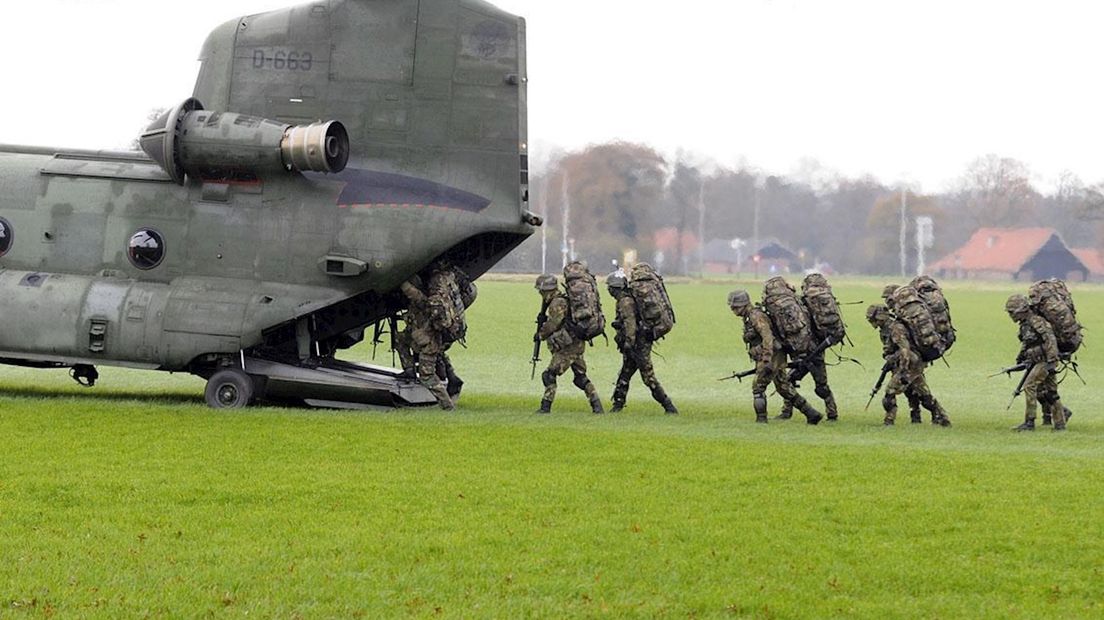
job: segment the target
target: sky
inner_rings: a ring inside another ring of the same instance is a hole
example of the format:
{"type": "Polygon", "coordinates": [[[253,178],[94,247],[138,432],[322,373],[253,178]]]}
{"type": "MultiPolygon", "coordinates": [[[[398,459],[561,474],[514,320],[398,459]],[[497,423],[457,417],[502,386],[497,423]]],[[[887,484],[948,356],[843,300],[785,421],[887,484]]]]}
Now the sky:
{"type": "MultiPolygon", "coordinates": [[[[1036,1],[684,0],[669,2],[630,0],[496,0],[498,6],[528,18],[530,137],[536,161],[549,158],[556,148],[571,149],[615,139],[648,143],[670,157],[756,167],[771,174],[804,174],[813,162],[848,176],[871,174],[887,184],[905,183],[929,193],[950,189],[972,160],[989,152],[1022,160],[1036,173],[1035,183],[1046,191],[1062,171],[1072,171],[1088,184],[1104,181],[1104,161],[1097,152],[1104,139],[1101,104],[1104,87],[1098,65],[1104,2],[1036,1]]],[[[190,95],[198,68],[196,58],[208,32],[223,21],[292,4],[294,0],[193,0],[184,4],[139,0],[38,0],[5,6],[0,31],[0,143],[80,148],[119,148],[132,142],[152,109],[171,106],[190,95]]]]}

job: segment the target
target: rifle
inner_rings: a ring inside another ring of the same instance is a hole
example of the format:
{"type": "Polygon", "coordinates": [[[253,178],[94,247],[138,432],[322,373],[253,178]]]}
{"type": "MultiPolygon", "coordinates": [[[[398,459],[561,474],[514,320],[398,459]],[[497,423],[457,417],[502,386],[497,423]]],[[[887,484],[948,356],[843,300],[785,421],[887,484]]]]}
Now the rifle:
{"type": "Polygon", "coordinates": [[[879,377],[871,392],[870,397],[864,411],[868,410],[875,397],[881,390],[887,376],[892,368],[892,363],[886,362],[883,366],[879,377]]]}
{"type": "Polygon", "coordinates": [[[542,302],[541,310],[536,319],[536,324],[537,328],[533,338],[534,346],[531,361],[532,366],[531,377],[531,381],[535,379],[535,373],[537,365],[540,360],[540,353],[541,345],[540,332],[547,319],[548,303],[542,302]]]}
{"type": "Polygon", "coordinates": [[[826,338],[811,352],[798,359],[791,361],[788,365],[789,370],[788,379],[791,384],[795,384],[802,378],[812,370],[812,362],[821,354],[834,344],[831,340],[826,338]]]}
{"type": "Polygon", "coordinates": [[[1036,364],[1024,365],[1026,370],[1020,380],[1005,411],[1010,410],[1016,399],[1023,391],[1024,385],[1027,379],[1035,365],[1036,364]]]}
{"type": "Polygon", "coordinates": [[[757,370],[754,368],[748,370],[740,372],[734,372],[732,375],[718,379],[718,381],[725,381],[729,380],[736,379],[742,382],[742,379],[756,374],[757,370]]]}
{"type": "Polygon", "coordinates": [[[388,326],[391,343],[392,361],[392,367],[396,366],[396,342],[395,340],[398,333],[397,325],[398,319],[398,315],[393,313],[388,318],[388,326]]]}
{"type": "Polygon", "coordinates": [[[1004,368],[997,372],[986,377],[990,379],[1006,373],[1010,378],[1013,373],[1024,371],[1028,369],[1030,365],[1026,363],[1018,363],[1018,364],[1004,368]]]}
{"type": "Polygon", "coordinates": [[[374,325],[374,333],[372,343],[373,350],[372,353],[372,359],[375,360],[376,358],[377,346],[382,343],[381,337],[383,333],[382,320],[378,320],[374,325]]]}

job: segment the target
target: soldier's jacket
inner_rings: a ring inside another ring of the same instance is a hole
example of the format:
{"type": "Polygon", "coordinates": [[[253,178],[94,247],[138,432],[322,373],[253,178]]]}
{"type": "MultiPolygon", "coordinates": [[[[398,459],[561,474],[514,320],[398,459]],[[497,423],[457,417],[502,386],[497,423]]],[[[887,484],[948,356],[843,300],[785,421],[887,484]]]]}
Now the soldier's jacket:
{"type": "Polygon", "coordinates": [[[624,351],[631,349],[637,345],[637,339],[639,334],[636,302],[631,295],[625,294],[617,301],[616,310],[616,319],[613,325],[617,332],[614,338],[619,350],[624,351]]]}
{"type": "Polygon", "coordinates": [[[1020,353],[1017,358],[1020,362],[1045,363],[1056,363],[1059,359],[1059,352],[1056,337],[1051,324],[1038,314],[1032,313],[1020,322],[1019,339],[1022,344],[1020,353]]]}
{"type": "Polygon", "coordinates": [[[546,313],[547,318],[538,333],[539,337],[548,343],[550,349],[554,352],[563,350],[575,344],[576,340],[567,328],[567,319],[569,315],[569,308],[567,296],[562,293],[557,293],[548,306],[546,313]]]}
{"type": "Polygon", "coordinates": [[[918,365],[922,368],[922,361],[919,355],[913,351],[909,340],[907,327],[898,320],[894,320],[879,328],[880,337],[883,344],[883,358],[888,362],[893,363],[896,371],[903,372],[918,365]]]}
{"type": "Polygon", "coordinates": [[[405,281],[400,287],[400,289],[408,301],[408,309],[406,320],[412,329],[416,329],[423,328],[429,325],[430,317],[428,298],[422,290],[409,281],[405,281]]]}
{"type": "Polygon", "coordinates": [[[744,318],[744,325],[743,338],[748,348],[749,357],[754,361],[759,362],[770,363],[776,348],[776,340],[773,333],[770,320],[766,313],[757,307],[753,307],[744,318]]]}

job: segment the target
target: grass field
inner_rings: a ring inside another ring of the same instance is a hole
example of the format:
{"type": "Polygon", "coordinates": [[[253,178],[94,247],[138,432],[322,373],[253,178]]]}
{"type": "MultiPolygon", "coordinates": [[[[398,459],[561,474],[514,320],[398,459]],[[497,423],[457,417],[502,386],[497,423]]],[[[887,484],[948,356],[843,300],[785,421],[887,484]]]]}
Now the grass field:
{"type": "MultiPolygon", "coordinates": [[[[1011,434],[1022,415],[1023,399],[1004,411],[1015,382],[984,377],[1011,362],[1017,350],[1014,327],[1002,310],[1013,285],[950,286],[947,292],[961,336],[947,366],[933,367],[928,381],[954,420],[953,428],[903,424],[882,429],[877,403],[863,411],[880,360],[876,333],[861,319],[865,305],[845,306],[857,357],[867,366],[840,365],[830,375],[841,406],[841,422],[812,428],[798,421],[754,425],[748,385],[715,380],[749,365],[741,343],[739,322],[724,305],[732,283],[672,285],[679,325],[660,348],[657,373],[684,414],[666,417],[637,382],[623,414],[592,416],[581,393],[564,380],[552,416],[533,416],[542,388],[529,380],[532,322],[540,302],[528,282],[485,282],[470,317],[470,347],[453,355],[467,383],[460,410],[346,413],[262,408],[236,413],[214,413],[203,406],[201,380],[102,368],[101,385],[86,392],[61,373],[0,368],[0,617],[594,617],[1101,617],[1104,613],[1104,423],[1099,415],[1104,377],[1104,288],[1075,288],[1081,320],[1090,328],[1080,362],[1088,387],[1071,377],[1062,386],[1065,402],[1076,412],[1067,433],[1011,434]]],[[[588,350],[591,376],[608,400],[620,360],[612,345],[588,350]]],[[[877,300],[881,282],[853,281],[835,286],[841,301],[877,300]]],[[[367,361],[369,348],[352,354],[367,361]]]]}

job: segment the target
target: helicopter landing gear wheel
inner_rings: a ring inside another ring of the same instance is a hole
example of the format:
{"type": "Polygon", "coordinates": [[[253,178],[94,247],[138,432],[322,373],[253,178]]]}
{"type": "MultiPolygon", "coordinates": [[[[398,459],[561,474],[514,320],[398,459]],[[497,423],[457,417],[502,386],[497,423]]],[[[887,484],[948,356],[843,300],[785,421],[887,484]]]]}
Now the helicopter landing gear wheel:
{"type": "Polygon", "coordinates": [[[219,370],[208,381],[205,393],[206,402],[212,409],[237,409],[244,408],[252,402],[255,390],[254,380],[242,370],[235,368],[219,370]]]}

